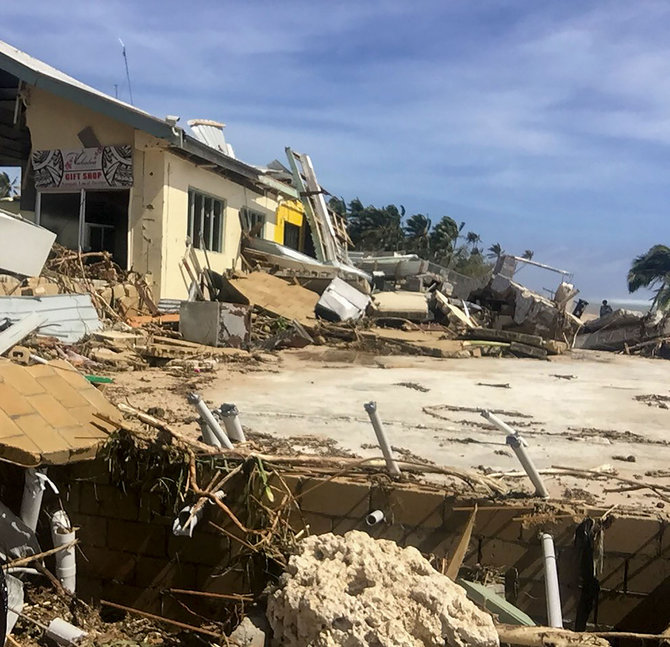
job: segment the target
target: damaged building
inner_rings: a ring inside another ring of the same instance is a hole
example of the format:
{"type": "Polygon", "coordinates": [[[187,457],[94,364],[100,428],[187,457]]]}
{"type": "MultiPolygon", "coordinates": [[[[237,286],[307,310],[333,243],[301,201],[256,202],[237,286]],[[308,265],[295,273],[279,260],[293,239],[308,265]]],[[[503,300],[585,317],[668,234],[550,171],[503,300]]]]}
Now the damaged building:
{"type": "Polygon", "coordinates": [[[108,251],[120,267],[152,276],[155,298],[184,298],[188,292],[180,262],[189,238],[203,267],[208,262],[218,273],[232,267],[238,256],[242,231],[253,231],[259,238],[302,250],[310,247],[299,194],[290,184],[273,178],[273,169],[261,169],[237,159],[223,134],[223,124],[206,120],[189,120],[190,133],[177,117],[158,118],[88,86],[5,43],[0,43],[0,166],[21,168],[20,215],[56,233],[56,242],[71,249],[87,252],[108,251]]]}
{"type": "MultiPolygon", "coordinates": [[[[393,369],[383,354],[442,358],[519,357],[545,360],[518,364],[540,366],[576,345],[636,347],[666,334],[665,322],[618,313],[586,326],[571,312],[576,290],[569,272],[506,254],[484,277],[467,277],[412,254],[352,252],[345,222],[329,210],[309,156],[286,149],[287,162],[258,167],[237,160],[217,121],[160,119],[94,89],[0,42],[0,165],[21,168],[22,194],[0,218],[0,551],[7,588],[7,643],[108,644],[182,644],[197,637],[216,645],[371,645],[594,647],[666,640],[670,618],[666,603],[670,573],[666,504],[670,501],[667,471],[628,479],[607,464],[591,469],[535,466],[545,422],[519,410],[487,408],[490,395],[469,406],[452,387],[452,364],[436,363],[440,392],[456,393],[453,403],[406,410],[420,422],[386,420],[374,400],[351,412],[339,392],[321,417],[345,436],[363,421],[367,435],[363,456],[314,431],[316,417],[309,418],[309,435],[291,436],[258,432],[232,401],[212,405],[202,391],[218,370],[226,373],[225,389],[238,382],[255,389],[246,373],[279,372],[280,351],[324,350],[316,362],[321,372],[331,351],[340,372],[359,354],[385,373],[383,389],[405,406],[395,387],[425,395],[430,389],[406,380],[390,382],[393,369]],[[440,465],[392,443],[391,424],[404,435],[412,428],[442,444],[453,440],[467,466],[440,465]],[[542,296],[521,284],[518,270],[525,262],[559,276],[556,289],[542,296]],[[608,495],[641,491],[651,498],[648,507],[612,503],[608,495]],[[473,462],[493,455],[513,460],[516,468],[497,472],[473,462]],[[602,498],[577,487],[585,482],[602,484],[602,498]]],[[[276,430],[299,417],[262,410],[276,430]]],[[[598,429],[575,429],[568,439],[583,443],[599,435],[598,429]]],[[[477,386],[507,394],[511,384],[486,381],[477,386]]],[[[295,392],[308,378],[278,376],[295,392]]],[[[623,432],[609,436],[624,443],[641,440],[623,432]]],[[[552,378],[569,385],[575,375],[554,374],[552,378]]],[[[358,395],[360,383],[353,379],[346,389],[358,395]]]]}

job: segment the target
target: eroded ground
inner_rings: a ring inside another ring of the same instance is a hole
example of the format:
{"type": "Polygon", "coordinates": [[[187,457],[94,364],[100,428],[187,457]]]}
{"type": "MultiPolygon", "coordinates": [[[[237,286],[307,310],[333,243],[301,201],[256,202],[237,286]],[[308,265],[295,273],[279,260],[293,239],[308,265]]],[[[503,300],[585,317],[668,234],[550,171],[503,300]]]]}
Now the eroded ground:
{"type": "MultiPolygon", "coordinates": [[[[337,443],[339,447],[361,457],[380,455],[363,403],[374,399],[399,457],[433,461],[441,465],[501,472],[519,470],[519,464],[500,431],[490,425],[477,411],[483,407],[494,411],[528,440],[530,452],[540,470],[557,466],[593,470],[609,465],[619,477],[634,481],[551,475],[545,476],[551,496],[611,504],[670,508],[670,493],[661,488],[670,485],[669,395],[670,363],[605,353],[578,352],[546,361],[485,358],[460,360],[419,357],[376,357],[350,351],[315,348],[220,365],[214,373],[189,374],[178,370],[172,376],[163,369],[116,374],[117,383],[109,392],[141,408],[159,407],[174,425],[198,434],[195,412],[185,401],[185,392],[197,389],[210,403],[235,402],[245,428],[290,440],[294,450],[314,453],[319,445],[337,443]],[[656,491],[638,487],[644,484],[661,486],[656,491]]],[[[526,479],[508,480],[512,488],[530,490],[526,479]]]]}

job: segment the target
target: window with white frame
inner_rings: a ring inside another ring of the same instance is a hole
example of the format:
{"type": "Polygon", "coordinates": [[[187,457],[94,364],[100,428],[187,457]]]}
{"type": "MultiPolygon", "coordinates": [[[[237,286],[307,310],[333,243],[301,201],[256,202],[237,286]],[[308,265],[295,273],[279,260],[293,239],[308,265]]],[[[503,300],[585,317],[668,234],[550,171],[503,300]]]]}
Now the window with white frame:
{"type": "Polygon", "coordinates": [[[245,232],[249,233],[253,236],[262,238],[263,236],[266,217],[264,214],[250,209],[246,207],[243,207],[240,212],[241,216],[242,227],[245,232]]]}
{"type": "Polygon", "coordinates": [[[190,188],[188,194],[188,235],[192,242],[193,247],[215,252],[221,252],[225,207],[225,201],[190,188]]]}

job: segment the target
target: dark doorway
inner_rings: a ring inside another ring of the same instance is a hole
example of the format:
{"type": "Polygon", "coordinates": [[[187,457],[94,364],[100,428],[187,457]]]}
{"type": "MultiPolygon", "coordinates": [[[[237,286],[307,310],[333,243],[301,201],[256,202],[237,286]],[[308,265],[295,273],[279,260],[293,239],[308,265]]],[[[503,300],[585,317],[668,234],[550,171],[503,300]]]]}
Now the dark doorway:
{"type": "Polygon", "coordinates": [[[39,224],[57,234],[56,242],[68,248],[76,250],[79,246],[79,222],[81,193],[42,193],[40,199],[39,224]]]}
{"type": "Polygon", "coordinates": [[[39,224],[57,234],[56,242],[74,251],[81,247],[83,252],[107,251],[111,253],[114,261],[123,269],[128,269],[128,222],[129,190],[108,191],[84,191],[83,195],[79,193],[40,193],[40,205],[39,224]],[[84,200],[83,210],[84,218],[80,224],[81,203],[84,200]]]}
{"type": "Polygon", "coordinates": [[[86,191],[86,199],[83,235],[83,251],[107,251],[111,253],[114,260],[121,268],[127,268],[127,256],[129,191],[125,190],[118,191],[86,191]]]}

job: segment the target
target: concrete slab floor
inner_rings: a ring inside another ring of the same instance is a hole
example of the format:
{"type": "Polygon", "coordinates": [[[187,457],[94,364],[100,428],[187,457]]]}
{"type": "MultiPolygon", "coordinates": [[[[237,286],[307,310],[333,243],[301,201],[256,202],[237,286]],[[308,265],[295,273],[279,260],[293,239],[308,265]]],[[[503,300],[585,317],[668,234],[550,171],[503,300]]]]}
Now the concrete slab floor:
{"type": "MultiPolygon", "coordinates": [[[[455,360],[418,357],[373,357],[363,354],[315,347],[307,350],[284,352],[271,372],[233,373],[222,371],[202,392],[203,397],[217,404],[231,401],[239,407],[242,423],[253,430],[285,437],[320,434],[335,439],[340,445],[361,456],[379,456],[379,450],[366,447],[377,443],[363,404],[376,399],[381,417],[394,446],[446,466],[491,468],[496,471],[518,470],[520,465],[505,443],[505,434],[493,428],[476,412],[452,410],[456,407],[498,409],[511,413],[499,416],[519,429],[529,443],[529,451],[539,469],[558,465],[591,469],[609,463],[621,476],[670,485],[669,410],[634,399],[640,395],[669,395],[670,362],[596,352],[580,351],[548,361],[489,358],[455,360]],[[668,477],[647,478],[644,472],[667,469],[668,477]],[[614,457],[635,457],[635,462],[620,461],[614,457]],[[509,388],[489,385],[508,384],[509,388]]],[[[624,484],[564,477],[546,480],[551,496],[597,497],[600,502],[663,507],[670,505],[648,490],[635,490],[623,493],[603,492],[624,484]]],[[[525,479],[517,483],[529,490],[525,479]]]]}

